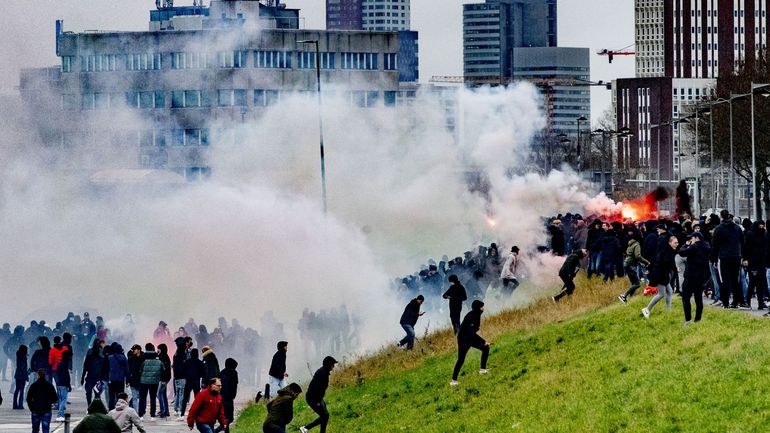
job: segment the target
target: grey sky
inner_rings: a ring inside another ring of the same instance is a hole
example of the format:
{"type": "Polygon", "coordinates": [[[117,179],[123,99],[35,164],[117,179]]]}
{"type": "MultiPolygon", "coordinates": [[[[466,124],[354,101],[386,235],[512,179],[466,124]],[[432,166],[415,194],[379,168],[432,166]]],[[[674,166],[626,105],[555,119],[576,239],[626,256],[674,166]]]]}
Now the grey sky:
{"type": "MultiPolygon", "coordinates": [[[[0,46],[0,93],[13,93],[18,85],[18,73],[21,68],[46,66],[57,64],[54,42],[54,23],[57,18],[65,21],[65,30],[80,31],[92,29],[105,30],[146,30],[150,10],[156,6],[153,0],[6,0],[0,19],[0,27],[5,30],[0,46]]],[[[632,56],[618,58],[610,65],[606,58],[594,54],[598,50],[604,48],[616,49],[634,43],[633,0],[559,0],[559,46],[590,47],[591,53],[592,79],[608,81],[620,77],[633,77],[634,64],[632,56]]],[[[421,81],[428,81],[432,75],[462,75],[462,4],[469,0],[411,0],[412,14],[412,29],[420,31],[420,69],[421,81]]],[[[325,28],[324,0],[284,0],[289,7],[300,8],[305,28],[325,28]]],[[[592,93],[592,116],[595,121],[611,102],[611,93],[603,88],[593,88],[592,93]]],[[[177,5],[191,4],[193,0],[177,0],[177,5]]]]}

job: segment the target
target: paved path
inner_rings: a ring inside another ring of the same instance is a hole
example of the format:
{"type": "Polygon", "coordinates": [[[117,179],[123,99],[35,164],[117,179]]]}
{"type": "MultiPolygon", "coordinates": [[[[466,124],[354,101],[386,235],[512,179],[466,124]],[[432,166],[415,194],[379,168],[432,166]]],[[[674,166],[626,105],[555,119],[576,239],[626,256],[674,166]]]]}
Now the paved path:
{"type": "MultiPolygon", "coordinates": [[[[0,409],[0,433],[29,433],[31,429],[30,413],[27,409],[23,410],[12,410],[12,394],[8,393],[10,382],[0,382],[4,401],[0,409]]],[[[177,420],[172,411],[172,417],[164,419],[157,418],[156,421],[144,421],[145,428],[148,433],[186,433],[190,432],[184,420],[177,420]]],[[[71,430],[75,427],[86,414],[86,404],[84,391],[75,389],[70,395],[68,411],[71,415],[71,430]]],[[[251,387],[244,387],[238,391],[242,394],[236,402],[236,418],[238,410],[244,407],[252,396],[251,387]]],[[[52,415],[51,433],[64,433],[64,423],[52,421],[56,418],[55,410],[52,415]]],[[[197,432],[197,429],[192,431],[197,432]]]]}

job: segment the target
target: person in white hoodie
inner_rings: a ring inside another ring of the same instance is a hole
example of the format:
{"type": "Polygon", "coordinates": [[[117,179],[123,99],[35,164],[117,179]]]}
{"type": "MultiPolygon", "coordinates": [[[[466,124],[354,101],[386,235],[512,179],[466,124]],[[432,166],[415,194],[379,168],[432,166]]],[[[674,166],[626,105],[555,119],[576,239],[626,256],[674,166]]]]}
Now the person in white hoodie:
{"type": "Polygon", "coordinates": [[[128,399],[128,394],[124,393],[119,393],[117,402],[114,409],[109,412],[108,415],[113,418],[120,428],[122,432],[133,432],[133,426],[136,426],[140,433],[146,433],[142,421],[135,410],[130,407],[127,401],[128,399]]]}
{"type": "Polygon", "coordinates": [[[500,277],[503,283],[503,292],[509,295],[518,287],[519,283],[516,276],[516,272],[518,263],[519,246],[513,246],[503,266],[500,277]]]}

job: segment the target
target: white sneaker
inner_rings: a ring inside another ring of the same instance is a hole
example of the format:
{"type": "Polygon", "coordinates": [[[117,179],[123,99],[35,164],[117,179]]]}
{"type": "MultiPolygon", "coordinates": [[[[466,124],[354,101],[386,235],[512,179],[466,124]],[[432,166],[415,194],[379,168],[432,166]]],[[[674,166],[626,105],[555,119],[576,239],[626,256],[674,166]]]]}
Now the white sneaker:
{"type": "Polygon", "coordinates": [[[641,311],[645,319],[649,320],[650,316],[650,312],[647,308],[643,308],[641,311]]]}
{"type": "Polygon", "coordinates": [[[460,384],[460,382],[455,380],[451,380],[450,382],[450,386],[456,386],[460,384]]]}
{"type": "Polygon", "coordinates": [[[300,426],[300,428],[299,429],[301,433],[308,433],[308,429],[304,426],[300,426]]]}
{"type": "Polygon", "coordinates": [[[149,421],[150,419],[150,423],[151,422],[155,421],[157,419],[154,417],[150,417],[149,421]]]}
{"type": "Polygon", "coordinates": [[[488,373],[488,369],[480,369],[478,373],[483,375],[488,373]]]}
{"type": "Polygon", "coordinates": [[[143,416],[139,418],[141,420],[139,421],[144,421],[144,417],[143,416]]]}
{"type": "Polygon", "coordinates": [[[627,302],[626,296],[622,294],[618,296],[618,300],[624,304],[628,303],[627,302]]]}
{"type": "Polygon", "coordinates": [[[684,322],[684,326],[686,327],[693,324],[693,321],[689,320],[684,322]]]}
{"type": "Polygon", "coordinates": [[[60,422],[66,421],[65,420],[65,418],[60,416],[61,417],[57,417],[55,420],[55,421],[60,422]]]}
{"type": "Polygon", "coordinates": [[[185,420],[185,417],[180,415],[178,418],[178,420],[183,421],[185,420]]]}

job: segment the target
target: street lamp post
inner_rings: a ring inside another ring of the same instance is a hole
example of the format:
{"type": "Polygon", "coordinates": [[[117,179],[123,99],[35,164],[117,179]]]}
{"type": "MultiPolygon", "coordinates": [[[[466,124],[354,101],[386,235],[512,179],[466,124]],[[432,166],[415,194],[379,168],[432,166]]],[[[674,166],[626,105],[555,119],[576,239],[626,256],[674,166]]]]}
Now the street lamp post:
{"type": "MultiPolygon", "coordinates": [[[[754,93],[756,89],[764,88],[770,86],[770,84],[760,84],[751,82],[751,129],[752,161],[752,178],[751,201],[751,209],[753,212],[755,222],[761,218],[761,210],[758,204],[757,186],[756,181],[757,176],[756,169],[756,152],[754,102],[754,93]]],[[[767,96],[767,92],[762,92],[763,96],[767,96]]]]}
{"type": "Polygon", "coordinates": [[[583,165],[582,151],[583,151],[582,147],[581,134],[581,122],[589,120],[586,117],[581,115],[581,116],[577,118],[577,145],[578,171],[579,175],[582,171],[583,165]]]}
{"type": "Polygon", "coordinates": [[[315,61],[316,67],[317,89],[318,112],[319,118],[319,136],[320,152],[321,174],[322,190],[323,210],[325,216],[327,213],[327,195],[325,169],[324,141],[323,134],[322,94],[321,92],[320,53],[319,40],[301,40],[296,43],[303,44],[315,44],[315,61]]]}

